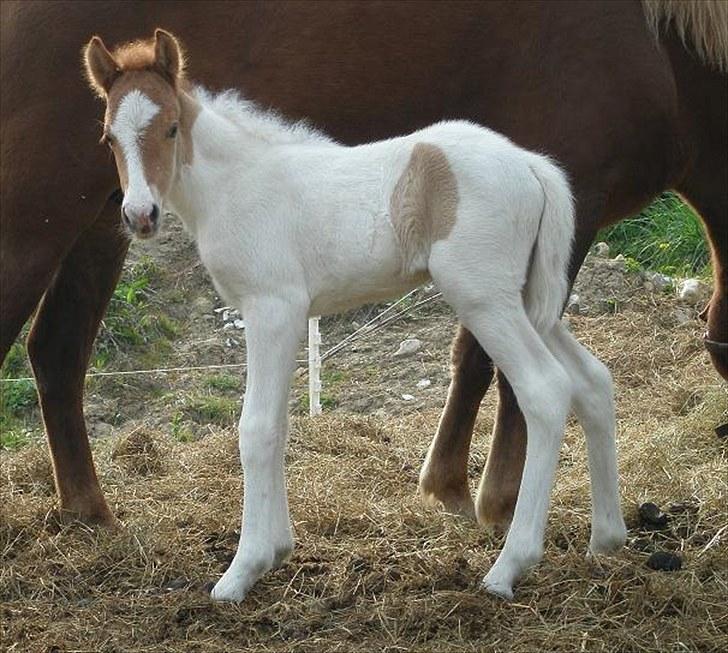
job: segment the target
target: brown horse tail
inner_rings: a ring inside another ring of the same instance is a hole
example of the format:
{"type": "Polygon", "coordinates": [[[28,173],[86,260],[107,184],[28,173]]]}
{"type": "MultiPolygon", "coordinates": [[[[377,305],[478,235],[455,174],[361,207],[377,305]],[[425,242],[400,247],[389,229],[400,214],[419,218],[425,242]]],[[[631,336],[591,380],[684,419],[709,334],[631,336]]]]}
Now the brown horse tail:
{"type": "Polygon", "coordinates": [[[659,39],[660,31],[672,25],[686,46],[692,48],[704,62],[717,68],[723,72],[728,72],[728,2],[724,0],[641,0],[648,25],[655,38],[659,39]]]}
{"type": "Polygon", "coordinates": [[[532,254],[530,266],[524,290],[524,302],[529,319],[539,333],[548,332],[560,318],[569,288],[568,277],[568,269],[574,235],[574,204],[569,183],[564,172],[548,157],[533,154],[529,165],[532,173],[542,188],[544,203],[532,254]]]}

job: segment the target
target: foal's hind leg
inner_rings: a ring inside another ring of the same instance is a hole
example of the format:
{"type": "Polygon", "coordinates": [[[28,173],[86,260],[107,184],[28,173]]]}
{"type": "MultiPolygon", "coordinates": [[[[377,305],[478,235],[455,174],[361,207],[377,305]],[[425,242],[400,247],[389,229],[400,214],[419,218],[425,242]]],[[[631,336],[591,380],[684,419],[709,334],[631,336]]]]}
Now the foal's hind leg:
{"type": "Polygon", "coordinates": [[[573,383],[572,405],[586,436],[592,495],[592,530],[589,550],[594,553],[605,553],[619,548],[625,543],[626,529],[621,512],[619,496],[615,435],[616,426],[612,377],[607,367],[581,345],[560,322],[545,338],[550,349],[571,376],[573,383]]]}
{"type": "Polygon", "coordinates": [[[129,243],[120,229],[117,205],[108,202],[93,226],[83,233],[65,259],[44,297],[35,319],[28,341],[28,351],[37,383],[40,402],[53,463],[55,480],[62,511],[86,521],[114,525],[115,520],[105,501],[96,476],[83,414],[83,397],[84,379],[88,361],[100,322],[117,281],[129,243]]]}
{"type": "Polygon", "coordinates": [[[519,403],[523,408],[528,431],[525,465],[513,519],[504,547],[495,564],[482,583],[488,591],[512,599],[512,585],[526,569],[539,561],[543,551],[543,540],[551,491],[571,395],[571,380],[533,328],[520,304],[501,304],[476,311],[470,308],[460,313],[463,321],[478,338],[495,363],[509,379],[519,403]]]}
{"type": "MultiPolygon", "coordinates": [[[[431,505],[442,505],[447,511],[473,518],[475,514],[469,488],[467,471],[469,450],[474,426],[480,403],[493,377],[493,364],[472,334],[461,326],[453,342],[451,356],[452,376],[445,407],[435,436],[431,444],[420,474],[419,485],[420,492],[425,502],[431,505]]],[[[520,482],[520,465],[518,478],[520,482]]]]}

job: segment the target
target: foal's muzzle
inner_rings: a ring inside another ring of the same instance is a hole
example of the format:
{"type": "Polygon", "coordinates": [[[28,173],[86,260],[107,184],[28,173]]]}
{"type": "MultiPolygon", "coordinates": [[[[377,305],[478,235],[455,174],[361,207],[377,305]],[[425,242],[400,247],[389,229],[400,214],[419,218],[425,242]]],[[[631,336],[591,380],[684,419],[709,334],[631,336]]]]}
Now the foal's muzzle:
{"type": "Polygon", "coordinates": [[[149,238],[153,236],[158,232],[160,212],[158,205],[155,203],[148,207],[141,209],[132,209],[126,206],[122,206],[121,212],[124,223],[131,233],[140,238],[149,238]]]}

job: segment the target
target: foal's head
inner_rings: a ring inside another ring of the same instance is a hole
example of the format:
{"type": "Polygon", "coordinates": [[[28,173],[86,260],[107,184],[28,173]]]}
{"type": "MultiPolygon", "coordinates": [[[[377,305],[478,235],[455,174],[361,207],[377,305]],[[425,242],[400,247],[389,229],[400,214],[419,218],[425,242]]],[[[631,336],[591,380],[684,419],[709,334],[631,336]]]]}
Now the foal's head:
{"type": "Polygon", "coordinates": [[[163,201],[174,179],[178,162],[178,138],[181,109],[179,91],[183,73],[183,56],[177,39],[164,30],[157,29],[153,40],[128,44],[110,53],[98,36],[94,36],[84,49],[84,62],[89,82],[96,93],[106,101],[106,108],[102,141],[110,147],[114,155],[124,198],[121,211],[124,223],[133,234],[141,238],[148,238],[156,234],[160,225],[163,201]]]}

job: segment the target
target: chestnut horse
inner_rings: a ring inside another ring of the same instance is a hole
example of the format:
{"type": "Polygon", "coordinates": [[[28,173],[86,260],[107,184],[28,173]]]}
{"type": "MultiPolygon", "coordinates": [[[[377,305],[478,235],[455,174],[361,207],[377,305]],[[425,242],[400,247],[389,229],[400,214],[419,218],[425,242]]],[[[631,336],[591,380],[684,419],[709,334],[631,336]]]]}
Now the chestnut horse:
{"type": "MultiPolygon", "coordinates": [[[[570,272],[573,279],[598,229],[636,212],[664,189],[675,188],[700,212],[711,245],[716,287],[707,312],[709,352],[718,371],[728,379],[728,125],[728,6],[724,3],[639,1],[438,3],[338,2],[149,2],[100,0],[93,2],[3,2],[0,9],[1,173],[0,359],[4,356],[33,310],[37,308],[28,344],[50,446],[61,508],[87,521],[115,522],[98,485],[89,447],[82,406],[84,376],[96,332],[120,272],[129,242],[119,227],[117,183],[105,149],[98,145],[97,107],[79,73],[79,48],[97,31],[116,44],[164,25],[190,44],[191,76],[219,87],[240,87],[261,106],[274,106],[290,119],[307,118],[344,144],[376,140],[412,131],[445,117],[467,119],[506,134],[520,146],[553,155],[568,171],[576,198],[577,230],[570,272]]],[[[509,521],[519,488],[525,449],[525,425],[507,381],[499,377],[500,404],[490,452],[475,507],[467,486],[466,463],[476,413],[495,370],[471,334],[462,327],[453,342],[453,376],[444,412],[421,474],[420,489],[427,500],[495,524],[509,521]]]]}

